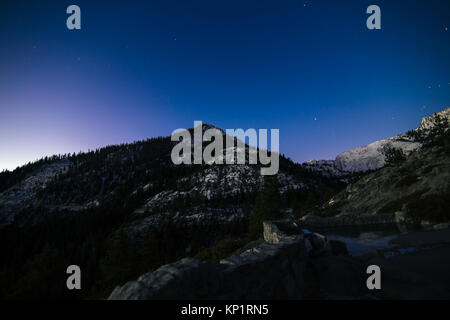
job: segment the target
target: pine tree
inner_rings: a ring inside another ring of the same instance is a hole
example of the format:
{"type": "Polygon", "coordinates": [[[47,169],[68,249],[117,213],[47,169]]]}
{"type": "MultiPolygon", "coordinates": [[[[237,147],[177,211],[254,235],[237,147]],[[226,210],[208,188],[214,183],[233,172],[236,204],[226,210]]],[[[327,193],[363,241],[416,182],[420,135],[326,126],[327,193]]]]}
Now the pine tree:
{"type": "Polygon", "coordinates": [[[257,196],[253,213],[250,221],[249,232],[249,237],[251,240],[258,239],[262,235],[263,227],[263,221],[280,219],[281,217],[280,206],[281,208],[281,201],[279,188],[279,184],[277,176],[264,176],[264,182],[263,187],[261,191],[257,196]]]}
{"type": "Polygon", "coordinates": [[[108,285],[115,283],[122,284],[133,277],[136,274],[135,265],[137,254],[133,249],[130,240],[122,227],[118,233],[118,238],[112,242],[111,246],[107,250],[106,256],[101,263],[101,268],[104,282],[108,285]]]}

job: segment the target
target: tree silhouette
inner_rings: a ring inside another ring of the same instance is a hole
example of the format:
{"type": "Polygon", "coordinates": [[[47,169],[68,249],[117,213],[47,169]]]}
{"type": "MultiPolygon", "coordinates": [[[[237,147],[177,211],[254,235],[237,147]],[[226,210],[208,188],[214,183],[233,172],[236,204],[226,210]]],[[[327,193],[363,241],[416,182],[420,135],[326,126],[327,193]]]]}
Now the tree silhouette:
{"type": "Polygon", "coordinates": [[[251,217],[249,228],[249,238],[252,240],[257,239],[262,236],[263,227],[262,223],[266,220],[275,220],[281,218],[281,211],[280,213],[281,201],[279,188],[279,184],[277,176],[264,176],[264,183],[261,191],[257,196],[253,213],[251,217]]]}

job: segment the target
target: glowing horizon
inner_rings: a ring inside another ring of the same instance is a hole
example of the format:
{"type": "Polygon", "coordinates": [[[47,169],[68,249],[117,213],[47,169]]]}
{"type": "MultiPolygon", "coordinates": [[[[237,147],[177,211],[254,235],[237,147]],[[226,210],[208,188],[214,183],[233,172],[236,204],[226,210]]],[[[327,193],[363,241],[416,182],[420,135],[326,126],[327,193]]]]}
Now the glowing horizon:
{"type": "Polygon", "coordinates": [[[67,4],[59,1],[0,3],[0,10],[0,158],[0,171],[16,167],[46,156],[92,150],[105,146],[169,135],[174,129],[191,125],[197,118],[221,128],[280,128],[280,153],[300,163],[310,160],[333,159],[342,152],[416,128],[422,117],[442,110],[450,103],[450,34],[448,30],[450,23],[450,3],[446,1],[411,0],[406,11],[404,1],[379,2],[382,12],[382,30],[367,30],[366,25],[368,2],[352,0],[343,3],[329,0],[304,4],[290,1],[271,3],[231,1],[219,4],[206,1],[127,2],[127,6],[117,3],[104,4],[81,0],[76,2],[82,9],[82,29],[69,31],[65,26],[67,4]]]}

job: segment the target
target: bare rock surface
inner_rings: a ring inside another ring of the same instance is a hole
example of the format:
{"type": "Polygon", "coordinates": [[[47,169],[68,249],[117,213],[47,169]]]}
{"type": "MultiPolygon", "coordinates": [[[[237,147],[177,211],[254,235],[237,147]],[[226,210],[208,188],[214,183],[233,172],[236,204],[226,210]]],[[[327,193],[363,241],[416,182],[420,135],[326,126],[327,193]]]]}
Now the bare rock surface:
{"type": "MultiPolygon", "coordinates": [[[[407,134],[402,134],[396,136],[374,142],[370,144],[344,152],[337,156],[334,162],[336,170],[347,172],[358,172],[378,169],[384,166],[385,162],[385,158],[381,151],[384,146],[389,145],[395,148],[401,149],[405,154],[409,154],[414,151],[420,148],[422,144],[411,136],[407,134]]],[[[432,129],[437,123],[438,116],[450,120],[450,108],[446,108],[446,109],[422,119],[420,125],[415,131],[421,130],[426,131],[432,129]]]]}

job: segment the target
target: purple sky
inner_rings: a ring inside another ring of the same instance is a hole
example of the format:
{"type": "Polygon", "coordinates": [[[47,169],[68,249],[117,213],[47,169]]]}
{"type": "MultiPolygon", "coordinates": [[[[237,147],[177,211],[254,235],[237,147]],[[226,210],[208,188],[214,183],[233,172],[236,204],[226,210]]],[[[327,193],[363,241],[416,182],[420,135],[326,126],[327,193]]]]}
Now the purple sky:
{"type": "Polygon", "coordinates": [[[192,127],[194,120],[201,120],[223,128],[280,128],[280,152],[299,162],[315,159],[332,159],[341,152],[415,128],[421,117],[438,111],[450,105],[450,1],[408,0],[408,10],[402,0],[377,1],[382,10],[382,30],[370,31],[365,27],[366,9],[372,1],[306,1],[307,6],[297,1],[191,1],[134,1],[105,3],[82,0],[76,2],[82,9],[82,30],[70,31],[65,27],[67,1],[44,1],[34,2],[17,0],[0,2],[0,170],[11,169],[44,156],[69,153],[158,136],[169,136],[174,129],[192,127]]]}

